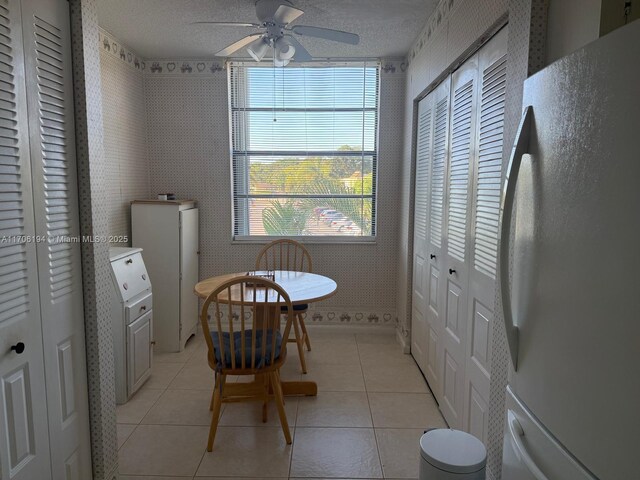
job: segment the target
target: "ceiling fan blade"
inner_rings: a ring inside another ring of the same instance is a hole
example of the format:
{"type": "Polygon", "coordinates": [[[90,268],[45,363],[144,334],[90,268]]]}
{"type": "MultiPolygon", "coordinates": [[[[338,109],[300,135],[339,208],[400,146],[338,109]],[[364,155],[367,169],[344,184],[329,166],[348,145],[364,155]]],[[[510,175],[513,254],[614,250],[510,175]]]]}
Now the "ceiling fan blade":
{"type": "Polygon", "coordinates": [[[313,59],[309,53],[296,38],[291,35],[287,35],[288,39],[295,48],[295,53],[293,59],[296,62],[307,62],[313,59]]]}
{"type": "Polygon", "coordinates": [[[246,46],[250,43],[254,41],[256,36],[262,35],[261,31],[260,33],[253,33],[239,40],[228,46],[222,50],[216,53],[215,56],[226,57],[232,54],[246,46]]]}
{"type": "Polygon", "coordinates": [[[289,24],[305,13],[302,10],[289,6],[290,5],[281,4],[276,11],[274,15],[274,20],[281,24],[289,24]]]}
{"type": "Polygon", "coordinates": [[[219,26],[238,27],[260,27],[260,25],[256,23],[240,22],[226,22],[204,21],[197,21],[189,23],[192,25],[215,25],[219,26]]]}
{"type": "Polygon", "coordinates": [[[301,36],[306,36],[330,40],[353,45],[357,45],[360,39],[357,34],[336,30],[318,27],[310,26],[297,25],[290,28],[292,32],[301,36]]]}

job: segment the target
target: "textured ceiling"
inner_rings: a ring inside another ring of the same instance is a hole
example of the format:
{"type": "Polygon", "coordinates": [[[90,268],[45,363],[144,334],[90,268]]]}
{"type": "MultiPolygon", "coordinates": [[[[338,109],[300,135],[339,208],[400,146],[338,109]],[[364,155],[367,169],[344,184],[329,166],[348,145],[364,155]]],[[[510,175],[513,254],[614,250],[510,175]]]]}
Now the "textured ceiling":
{"type": "MultiPolygon", "coordinates": [[[[100,25],[144,58],[195,58],[208,57],[254,30],[250,29],[196,25],[188,25],[194,21],[229,21],[256,22],[254,0],[100,0],[98,12],[100,25]]],[[[360,44],[355,46],[308,38],[298,38],[314,57],[396,57],[405,55],[437,4],[437,0],[293,0],[293,5],[306,13],[292,24],[310,25],[343,30],[359,34],[361,38],[360,44]]]]}

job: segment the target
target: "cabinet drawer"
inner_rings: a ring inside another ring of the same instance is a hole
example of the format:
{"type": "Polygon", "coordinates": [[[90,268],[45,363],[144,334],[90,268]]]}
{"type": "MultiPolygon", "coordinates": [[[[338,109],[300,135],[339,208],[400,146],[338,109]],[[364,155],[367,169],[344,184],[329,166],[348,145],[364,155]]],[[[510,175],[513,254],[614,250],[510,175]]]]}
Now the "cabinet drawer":
{"type": "Polygon", "coordinates": [[[139,299],[134,301],[125,307],[125,320],[127,324],[128,324],[135,320],[146,313],[150,312],[152,308],[152,294],[150,293],[145,296],[139,299]]]}
{"type": "Polygon", "coordinates": [[[112,266],[117,286],[125,302],[129,300],[143,291],[151,287],[150,280],[143,261],[141,253],[137,253],[112,261],[112,266]]]}

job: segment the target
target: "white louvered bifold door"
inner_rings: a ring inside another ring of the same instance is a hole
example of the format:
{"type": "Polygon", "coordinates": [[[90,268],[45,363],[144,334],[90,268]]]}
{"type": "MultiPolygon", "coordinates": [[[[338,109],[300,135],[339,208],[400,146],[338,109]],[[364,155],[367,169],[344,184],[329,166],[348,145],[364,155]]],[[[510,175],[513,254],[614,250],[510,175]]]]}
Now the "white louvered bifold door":
{"type": "Polygon", "coordinates": [[[444,307],[444,325],[442,341],[442,397],[440,407],[445,418],[452,428],[461,428],[462,424],[464,397],[463,392],[464,386],[466,323],[470,218],[471,179],[472,160],[475,149],[474,134],[477,97],[477,55],[474,55],[452,74],[451,87],[451,111],[449,137],[449,153],[445,181],[446,212],[443,233],[443,250],[444,262],[442,300],[444,307]]]}
{"type": "Polygon", "coordinates": [[[427,268],[426,291],[427,345],[426,350],[427,354],[426,367],[423,371],[436,398],[440,400],[442,391],[441,378],[442,339],[444,327],[444,311],[442,298],[444,261],[443,256],[443,241],[446,167],[448,152],[449,100],[450,78],[446,78],[431,94],[433,114],[429,169],[429,190],[427,210],[427,242],[426,253],[427,268]]]}
{"type": "Polygon", "coordinates": [[[78,201],[75,152],[72,75],[68,2],[53,0],[22,0],[23,30],[32,169],[36,226],[36,234],[47,237],[47,241],[37,244],[47,396],[49,408],[49,428],[53,479],[83,479],[91,477],[85,345],[80,248],[80,243],[74,240],[79,234],[78,201]]]}
{"type": "Polygon", "coordinates": [[[427,368],[429,328],[426,320],[428,272],[427,249],[429,182],[430,177],[429,172],[433,132],[433,95],[429,95],[419,102],[418,109],[416,140],[415,175],[414,224],[412,299],[411,346],[411,353],[421,369],[425,372],[427,368]]]}
{"type": "Polygon", "coordinates": [[[490,382],[490,361],[493,315],[495,277],[497,260],[497,245],[503,147],[504,106],[505,102],[507,28],[504,28],[478,52],[479,83],[477,117],[475,133],[477,147],[474,159],[471,221],[471,238],[468,255],[469,286],[467,316],[467,322],[464,429],[483,441],[487,442],[489,392],[490,382]]]}
{"type": "Polygon", "coordinates": [[[8,480],[50,479],[50,462],[44,365],[43,358],[36,253],[36,245],[31,241],[35,233],[31,183],[21,26],[20,2],[12,0],[0,0],[0,408],[0,478],[8,480]]]}

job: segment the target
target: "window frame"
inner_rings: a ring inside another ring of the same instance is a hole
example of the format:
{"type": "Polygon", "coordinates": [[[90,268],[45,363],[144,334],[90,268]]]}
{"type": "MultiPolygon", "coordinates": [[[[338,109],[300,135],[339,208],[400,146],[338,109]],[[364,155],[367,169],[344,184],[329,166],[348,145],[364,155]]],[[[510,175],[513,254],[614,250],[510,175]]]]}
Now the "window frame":
{"type": "MultiPolygon", "coordinates": [[[[317,68],[328,67],[376,67],[376,81],[375,134],[374,150],[360,151],[355,156],[372,157],[372,193],[368,195],[351,195],[347,197],[339,195],[327,195],[327,198],[347,198],[370,199],[372,203],[371,212],[372,234],[359,236],[339,235],[236,235],[236,209],[235,172],[234,163],[236,158],[243,154],[234,150],[233,92],[232,75],[232,67],[245,67],[274,68],[264,63],[260,64],[243,60],[227,60],[229,132],[230,162],[231,225],[231,244],[264,244],[277,239],[288,238],[307,244],[363,244],[376,245],[379,225],[378,220],[379,135],[380,125],[380,119],[381,63],[379,59],[372,59],[341,61],[316,61],[293,64],[294,67],[313,67],[317,68]]],[[[248,193],[239,196],[245,198],[322,198],[322,195],[286,194],[252,194],[248,193]]],[[[307,152],[286,150],[282,151],[269,152],[269,154],[281,154],[285,156],[307,155],[307,152]]],[[[330,154],[334,155],[340,151],[316,151],[314,154],[330,154]]],[[[372,109],[358,108],[358,112],[372,111],[372,109]]]]}

